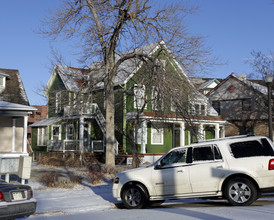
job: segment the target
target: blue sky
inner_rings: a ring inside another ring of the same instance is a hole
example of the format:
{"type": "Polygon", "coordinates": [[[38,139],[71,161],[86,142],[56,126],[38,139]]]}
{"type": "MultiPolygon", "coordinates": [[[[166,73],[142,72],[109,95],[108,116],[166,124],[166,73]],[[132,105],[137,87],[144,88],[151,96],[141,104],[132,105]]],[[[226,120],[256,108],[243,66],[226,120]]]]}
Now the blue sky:
{"type": "MultiPolygon", "coordinates": [[[[217,66],[210,75],[203,76],[208,77],[224,78],[233,72],[237,74],[250,74],[252,70],[249,65],[244,62],[251,57],[251,50],[262,51],[267,54],[273,51],[274,31],[274,1],[270,0],[189,0],[186,2],[200,6],[199,10],[193,15],[187,17],[187,24],[190,33],[202,35],[206,37],[206,45],[212,48],[213,55],[217,57],[223,62],[227,61],[227,65],[217,66]]],[[[14,69],[18,69],[22,79],[31,105],[37,105],[46,104],[46,100],[36,93],[40,89],[42,84],[46,84],[50,76],[51,70],[50,57],[51,59],[50,46],[55,47],[62,52],[67,59],[72,65],[77,66],[76,57],[72,56],[73,50],[69,42],[65,43],[56,41],[53,42],[34,32],[40,26],[40,21],[48,14],[48,10],[54,10],[58,5],[61,0],[18,0],[8,1],[2,0],[0,10],[0,68],[14,69]]]]}

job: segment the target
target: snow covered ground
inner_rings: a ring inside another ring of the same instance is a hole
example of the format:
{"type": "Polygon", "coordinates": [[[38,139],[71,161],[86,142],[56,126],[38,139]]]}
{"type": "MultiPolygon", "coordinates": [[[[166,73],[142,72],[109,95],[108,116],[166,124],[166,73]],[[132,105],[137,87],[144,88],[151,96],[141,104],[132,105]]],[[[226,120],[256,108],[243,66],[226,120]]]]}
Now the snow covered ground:
{"type": "Polygon", "coordinates": [[[127,210],[121,207],[113,197],[111,192],[112,186],[111,182],[104,182],[98,185],[93,185],[85,183],[78,185],[73,189],[67,189],[45,188],[34,178],[29,181],[29,185],[33,187],[35,197],[37,201],[37,209],[36,214],[29,217],[30,220],[35,219],[74,219],[79,220],[92,219],[96,220],[105,219],[139,219],[146,219],[150,220],[155,219],[159,220],[186,219],[206,219],[215,220],[239,219],[243,220],[246,219],[250,220],[257,219],[274,219],[274,196],[265,196],[257,201],[252,206],[244,207],[232,207],[224,200],[217,200],[187,199],[166,202],[162,205],[157,207],[151,207],[141,210],[127,210]]]}

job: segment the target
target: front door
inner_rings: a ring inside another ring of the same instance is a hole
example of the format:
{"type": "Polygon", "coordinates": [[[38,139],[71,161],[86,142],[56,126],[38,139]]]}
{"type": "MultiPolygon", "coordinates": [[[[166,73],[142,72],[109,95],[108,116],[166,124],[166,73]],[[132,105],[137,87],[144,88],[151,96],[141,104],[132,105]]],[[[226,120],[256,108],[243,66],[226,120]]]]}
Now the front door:
{"type": "Polygon", "coordinates": [[[174,126],[173,133],[173,147],[177,147],[181,145],[181,140],[180,140],[181,138],[181,134],[180,136],[181,130],[180,125],[179,127],[176,123],[174,126]]]}
{"type": "Polygon", "coordinates": [[[185,194],[193,192],[192,191],[189,179],[189,166],[186,162],[186,149],[181,149],[170,152],[159,162],[159,166],[155,167],[154,173],[152,175],[153,183],[155,188],[156,194],[160,196],[164,195],[166,196],[171,195],[180,195],[185,194]]]}

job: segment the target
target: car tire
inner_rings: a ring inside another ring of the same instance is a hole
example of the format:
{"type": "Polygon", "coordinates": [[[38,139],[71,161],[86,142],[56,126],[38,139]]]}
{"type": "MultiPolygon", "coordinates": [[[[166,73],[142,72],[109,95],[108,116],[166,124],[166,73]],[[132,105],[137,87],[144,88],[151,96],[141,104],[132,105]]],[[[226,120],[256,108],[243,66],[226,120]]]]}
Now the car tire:
{"type": "Polygon", "coordinates": [[[129,209],[139,209],[143,208],[147,205],[148,201],[148,194],[143,186],[139,184],[130,184],[126,186],[125,186],[123,190],[121,195],[124,206],[129,209]]]}
{"type": "Polygon", "coordinates": [[[258,197],[258,192],[254,184],[250,181],[244,178],[237,178],[230,180],[227,184],[224,191],[224,194],[229,203],[235,206],[247,206],[253,203],[258,197]]]}

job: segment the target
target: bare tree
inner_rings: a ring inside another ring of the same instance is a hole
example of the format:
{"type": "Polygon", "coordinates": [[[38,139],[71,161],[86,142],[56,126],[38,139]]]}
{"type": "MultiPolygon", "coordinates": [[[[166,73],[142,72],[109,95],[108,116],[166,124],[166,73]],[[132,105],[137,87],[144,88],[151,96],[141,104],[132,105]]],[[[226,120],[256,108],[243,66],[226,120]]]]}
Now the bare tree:
{"type": "Polygon", "coordinates": [[[59,38],[67,39],[76,38],[80,43],[81,61],[85,63],[90,63],[95,61],[102,60],[100,68],[104,68],[104,75],[103,80],[105,88],[106,118],[106,164],[114,166],[115,162],[114,145],[115,145],[114,128],[114,82],[119,66],[126,61],[133,58],[141,60],[149,59],[148,55],[136,50],[139,47],[154,42],[158,42],[164,40],[172,52],[168,56],[175,56],[179,60],[185,71],[188,74],[201,70],[205,71],[215,60],[210,58],[210,50],[203,45],[203,39],[199,36],[192,36],[187,33],[186,28],[183,22],[186,15],[193,12],[194,8],[187,8],[182,0],[176,3],[170,2],[163,6],[157,6],[158,1],[154,0],[63,0],[63,4],[44,21],[44,29],[40,32],[54,39],[59,38]],[[131,52],[124,53],[126,50],[131,52]]]}
{"type": "Polygon", "coordinates": [[[273,76],[274,74],[274,55],[272,52],[268,55],[263,54],[261,51],[251,51],[252,59],[249,60],[249,63],[253,69],[255,73],[255,74],[259,74],[258,78],[263,78],[267,75],[269,74],[273,76]]]}

